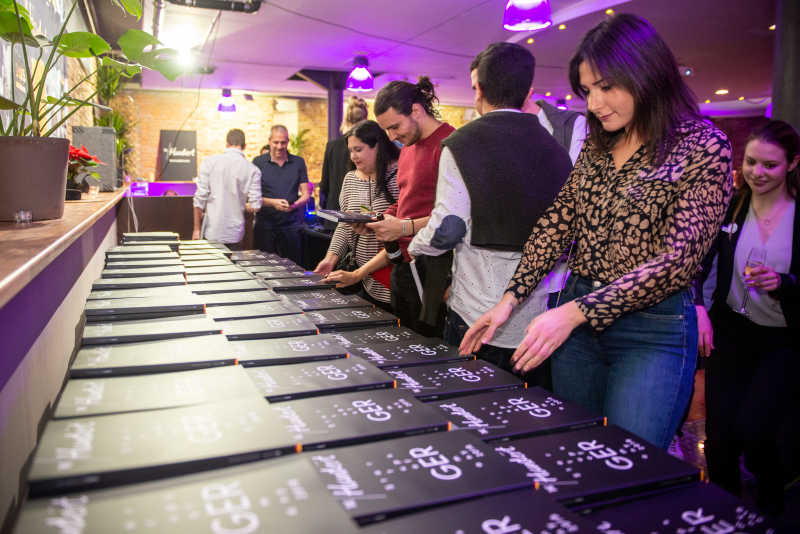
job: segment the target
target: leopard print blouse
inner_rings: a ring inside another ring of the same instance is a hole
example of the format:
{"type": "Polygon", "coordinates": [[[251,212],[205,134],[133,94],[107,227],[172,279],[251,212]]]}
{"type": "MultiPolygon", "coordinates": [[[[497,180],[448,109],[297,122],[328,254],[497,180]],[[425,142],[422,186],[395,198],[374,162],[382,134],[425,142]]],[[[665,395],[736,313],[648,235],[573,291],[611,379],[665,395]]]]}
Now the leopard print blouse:
{"type": "Polygon", "coordinates": [[[569,266],[576,275],[602,282],[605,286],[575,300],[594,331],[602,331],[624,314],[646,308],[689,286],[702,260],[718,231],[732,194],[731,162],[732,154],[730,143],[722,132],[700,121],[686,121],[678,128],[678,140],[663,164],[655,168],[651,166],[643,146],[617,171],[610,153],[599,152],[587,140],[570,176],[553,204],[537,222],[525,246],[522,259],[507,289],[521,302],[528,296],[565,250],[575,240],[569,266]]]}

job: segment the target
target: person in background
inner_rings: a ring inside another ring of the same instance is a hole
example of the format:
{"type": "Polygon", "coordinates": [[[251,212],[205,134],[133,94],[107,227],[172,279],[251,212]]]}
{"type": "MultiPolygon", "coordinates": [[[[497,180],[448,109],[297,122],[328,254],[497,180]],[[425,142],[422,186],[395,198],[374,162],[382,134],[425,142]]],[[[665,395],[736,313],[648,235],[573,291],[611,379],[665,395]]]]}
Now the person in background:
{"type": "Polygon", "coordinates": [[[262,148],[260,150],[259,155],[264,155],[269,153],[269,144],[262,146],[262,148]]]}
{"type": "Polygon", "coordinates": [[[340,210],[339,198],[345,174],[351,169],[350,152],[345,134],[356,124],[367,119],[368,111],[366,100],[356,96],[351,96],[348,100],[344,118],[340,128],[341,136],[326,143],[321,178],[319,186],[320,202],[321,206],[326,209],[340,210]]]}
{"type": "Polygon", "coordinates": [[[287,128],[282,125],[274,125],[271,129],[269,140],[269,153],[255,158],[252,163],[261,170],[262,209],[257,213],[254,235],[254,246],[264,251],[278,254],[300,264],[302,252],[300,226],[301,220],[295,211],[304,207],[309,198],[307,169],[304,159],[288,153],[289,137],[287,128]]]}
{"type": "Polygon", "coordinates": [[[537,116],[541,125],[548,131],[569,154],[570,159],[574,165],[581,150],[587,134],[587,124],[584,116],[581,112],[559,109],[543,100],[534,100],[528,97],[521,110],[537,116]]]}
{"type": "MultiPolygon", "coordinates": [[[[391,274],[391,292],[392,308],[402,324],[423,335],[441,337],[445,316],[444,295],[447,288],[452,258],[451,252],[438,256],[421,256],[411,266],[407,248],[412,237],[427,224],[434,202],[439,160],[442,149],[441,142],[454,131],[453,127],[439,120],[435,106],[438,101],[429,77],[421,77],[417,84],[401,81],[390,82],[379,91],[374,106],[377,121],[392,140],[403,143],[398,162],[398,183],[399,191],[397,202],[387,209],[383,221],[353,226],[356,232],[372,231],[379,241],[396,243],[402,255],[394,265],[391,274]],[[413,268],[419,277],[422,291],[416,286],[413,268]]],[[[368,275],[390,264],[385,249],[363,267],[363,274],[368,275]]]]}
{"type": "Polygon", "coordinates": [[[225,152],[204,159],[200,167],[193,202],[193,228],[192,239],[205,239],[226,244],[230,248],[235,249],[242,240],[245,230],[244,210],[253,213],[261,207],[261,190],[260,181],[261,175],[259,169],[248,161],[243,151],[245,147],[245,135],[241,129],[232,129],[227,133],[225,152]]]}
{"type": "Polygon", "coordinates": [[[525,246],[519,267],[499,303],[476,321],[465,335],[460,348],[463,353],[473,352],[492,339],[498,327],[507,321],[513,309],[524,301],[571,243],[568,265],[572,272],[563,291],[551,297],[549,310],[533,319],[512,358],[515,371],[527,371],[552,355],[554,393],[608,417],[609,421],[666,450],[689,400],[697,354],[697,322],[689,287],[718,230],[731,196],[731,146],[723,133],[701,120],[696,99],[681,77],[673,54],[649,22],[631,14],[610,16],[587,33],[569,64],[570,81],[574,92],[587,101],[589,135],[569,179],[554,203],[537,222],[525,246]]]}
{"type": "MultiPolygon", "coordinates": [[[[397,161],[400,151],[390,140],[378,124],[373,121],[363,121],[352,128],[345,136],[355,169],[345,175],[340,194],[339,204],[342,210],[360,212],[363,205],[372,213],[380,214],[395,202],[399,192],[397,182],[397,161]]],[[[381,277],[376,273],[367,277],[362,268],[384,248],[378,243],[373,233],[358,235],[348,223],[338,223],[326,256],[316,267],[315,272],[325,275],[327,280],[338,282],[336,287],[346,287],[360,282],[363,286],[361,296],[390,312],[391,295],[388,288],[375,279],[381,277]],[[359,267],[353,271],[334,270],[338,262],[349,252],[354,252],[355,263],[359,267]]]]}
{"type": "Polygon", "coordinates": [[[707,267],[713,258],[717,259],[716,289],[709,314],[699,299],[697,305],[701,356],[708,357],[705,391],[707,413],[705,451],[711,480],[736,495],[741,491],[740,456],[744,452],[745,462],[757,479],[757,506],[767,513],[781,513],[784,503],[783,484],[798,473],[782,459],[789,457],[800,458],[797,440],[779,440],[779,435],[792,425],[797,432],[797,410],[800,400],[795,382],[800,373],[800,213],[796,206],[800,179],[800,140],[796,131],[786,122],[773,120],[751,132],[746,144],[741,175],[745,183],[734,199],[712,250],[704,262],[707,267]],[[764,251],[759,265],[748,266],[748,256],[755,256],[757,251],[764,251]]]}
{"type": "MultiPolygon", "coordinates": [[[[535,68],[534,56],[522,46],[510,43],[493,43],[477,55],[470,68],[476,108],[481,117],[460,128],[444,140],[439,166],[435,206],[428,223],[412,240],[408,251],[415,256],[426,255],[435,256],[454,249],[452,282],[444,333],[445,343],[458,346],[468,327],[501,298],[519,263],[523,247],[534,224],[552,203],[572,168],[568,154],[532,115],[520,111],[530,92],[535,68]]],[[[507,370],[511,370],[510,357],[523,338],[525,326],[543,309],[532,298],[515,310],[506,323],[498,329],[491,345],[483,345],[475,355],[507,370]]]]}

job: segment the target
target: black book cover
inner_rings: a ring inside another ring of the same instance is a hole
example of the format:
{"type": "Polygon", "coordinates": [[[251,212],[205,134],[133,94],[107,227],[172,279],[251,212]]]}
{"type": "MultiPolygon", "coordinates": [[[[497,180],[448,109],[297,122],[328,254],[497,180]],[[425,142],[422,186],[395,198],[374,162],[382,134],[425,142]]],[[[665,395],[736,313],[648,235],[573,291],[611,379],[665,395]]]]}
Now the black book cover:
{"type": "Polygon", "coordinates": [[[318,330],[314,324],[303,315],[285,315],[275,317],[237,320],[223,321],[215,323],[230,340],[262,339],[301,336],[317,334],[318,330]]]}
{"type": "Polygon", "coordinates": [[[435,363],[439,363],[474,360],[475,356],[465,356],[460,354],[457,347],[447,345],[440,342],[435,344],[403,341],[395,343],[383,343],[371,345],[354,345],[348,348],[351,354],[361,357],[369,361],[381,369],[394,369],[435,363]]]}
{"type": "Polygon", "coordinates": [[[530,479],[498,456],[485,444],[465,433],[438,432],[428,434],[309,453],[308,455],[330,492],[359,524],[366,524],[418,509],[532,486],[530,479]]]}
{"type": "Polygon", "coordinates": [[[255,279],[250,274],[240,270],[235,270],[237,271],[213,273],[202,273],[186,272],[187,284],[197,284],[217,282],[240,281],[245,281],[255,279]]]}
{"type": "Polygon", "coordinates": [[[393,343],[391,344],[410,343],[437,344],[442,342],[442,339],[424,337],[405,327],[380,327],[376,328],[367,328],[349,331],[336,332],[332,334],[343,344],[347,347],[356,346],[372,346],[378,344],[393,343]]]}
{"type": "Polygon", "coordinates": [[[122,289],[94,290],[89,293],[86,300],[100,300],[117,299],[140,298],[189,298],[194,296],[189,290],[186,284],[178,286],[168,286],[133,289],[122,289]]]}
{"type": "Polygon", "coordinates": [[[357,534],[357,526],[330,495],[307,458],[301,454],[279,458],[189,475],[66,496],[28,500],[23,507],[15,529],[18,534],[33,532],[47,534],[106,534],[141,531],[166,534],[181,533],[248,534],[260,533],[290,534],[357,534]]]}
{"type": "Polygon", "coordinates": [[[164,298],[160,297],[152,298],[139,298],[101,299],[87,301],[84,310],[87,317],[96,317],[101,318],[105,316],[147,313],[168,313],[172,312],[203,313],[204,307],[202,300],[195,296],[191,295],[181,298],[164,298]]]}
{"type": "Polygon", "coordinates": [[[240,364],[245,367],[278,365],[337,359],[347,357],[347,350],[334,338],[328,334],[315,335],[270,339],[231,341],[240,364]]]}
{"type": "Polygon", "coordinates": [[[273,280],[264,280],[265,285],[277,292],[296,291],[301,291],[309,289],[330,288],[336,287],[334,282],[325,282],[321,276],[317,275],[313,277],[296,278],[273,280]]]}
{"type": "Polygon", "coordinates": [[[379,389],[283,402],[270,405],[283,421],[284,427],[296,442],[301,443],[304,451],[343,446],[432,432],[447,431],[449,422],[443,415],[410,395],[393,389],[379,389]]]}
{"type": "Polygon", "coordinates": [[[399,326],[399,319],[395,316],[377,307],[369,308],[349,308],[311,311],[306,312],[307,317],[316,324],[320,331],[334,331],[355,329],[367,327],[394,326],[399,326]]]}
{"type": "Polygon", "coordinates": [[[239,273],[243,272],[241,268],[237,267],[235,264],[229,263],[222,265],[206,267],[194,267],[190,262],[185,268],[187,277],[191,276],[204,275],[227,273],[239,273]]]}
{"type": "Polygon", "coordinates": [[[172,241],[179,242],[179,234],[174,232],[168,232],[164,231],[162,232],[123,232],[122,237],[123,243],[143,241],[163,241],[172,242],[172,241]]]}
{"type": "Polygon", "coordinates": [[[220,325],[204,315],[189,315],[177,317],[114,322],[110,323],[93,323],[85,325],[82,340],[82,345],[103,345],[165,339],[169,339],[221,333],[222,329],[220,325]]]}
{"type": "Polygon", "coordinates": [[[209,308],[219,306],[223,306],[264,302],[276,302],[281,301],[281,297],[272,291],[261,288],[262,289],[251,291],[232,292],[209,294],[203,294],[197,295],[204,303],[209,308]]]}
{"type": "Polygon", "coordinates": [[[358,295],[352,294],[345,295],[332,290],[322,290],[320,291],[287,293],[286,298],[293,302],[305,311],[312,311],[343,308],[373,307],[373,304],[358,295]]]}
{"type": "Polygon", "coordinates": [[[105,279],[116,278],[127,278],[153,276],[176,275],[185,276],[186,272],[184,266],[156,266],[152,267],[147,267],[127,269],[104,269],[101,273],[101,278],[105,279]]]}
{"type": "Polygon", "coordinates": [[[497,494],[416,512],[361,528],[361,534],[563,534],[599,534],[592,522],[567,509],[545,495],[530,488],[497,494]]]}
{"type": "Polygon", "coordinates": [[[517,438],[578,429],[603,424],[602,416],[593,413],[574,403],[562,400],[547,390],[536,387],[523,390],[488,392],[444,400],[431,403],[448,416],[453,424],[453,429],[469,431],[484,441],[506,440],[510,438],[517,438]]]}
{"type": "Polygon", "coordinates": [[[315,278],[319,276],[312,272],[299,269],[282,269],[284,270],[261,271],[254,273],[257,278],[265,280],[296,278],[315,278]]]}
{"type": "Polygon", "coordinates": [[[260,397],[260,393],[242,367],[238,365],[148,375],[73,379],[67,381],[54,412],[54,419],[115,414],[129,412],[163,409],[222,401],[239,398],[260,397]]]}
{"type": "Polygon", "coordinates": [[[92,291],[116,289],[138,289],[151,287],[180,286],[186,285],[186,280],[184,275],[175,275],[153,276],[140,277],[112,278],[101,278],[94,281],[92,285],[92,291]]]}
{"type": "Polygon", "coordinates": [[[235,264],[238,265],[247,272],[254,274],[265,272],[277,272],[290,270],[294,269],[283,265],[264,265],[248,266],[243,264],[247,262],[245,262],[235,264]]]}
{"type": "Polygon", "coordinates": [[[179,256],[176,252],[162,253],[148,253],[130,254],[108,253],[106,255],[106,264],[115,263],[135,262],[140,261],[169,260],[180,260],[179,256]]]}
{"type": "Polygon", "coordinates": [[[145,481],[218,468],[296,452],[300,448],[283,429],[281,420],[262,398],[250,398],[164,410],[49,421],[35,451],[28,479],[30,496],[35,497],[145,481]]]}
{"type": "Polygon", "coordinates": [[[163,259],[127,261],[111,262],[107,262],[104,268],[108,270],[117,269],[131,269],[148,268],[170,266],[183,266],[183,263],[177,258],[173,259],[163,259]]]}
{"type": "Polygon", "coordinates": [[[166,245],[122,245],[111,247],[106,251],[106,255],[128,255],[151,254],[174,253],[171,247],[165,244],[166,245]]]}
{"type": "Polygon", "coordinates": [[[303,398],[382,388],[392,388],[394,384],[392,378],[385,373],[359,358],[352,357],[321,362],[315,362],[263,367],[247,367],[246,370],[265,398],[270,402],[278,402],[303,398]]]}
{"type": "Polygon", "coordinates": [[[585,518],[595,524],[598,531],[625,534],[644,532],[649,534],[736,533],[759,534],[774,534],[780,531],[770,518],[764,516],[741,500],[713,484],[697,483],[687,487],[677,488],[642,499],[598,510],[585,518]]]}
{"type": "Polygon", "coordinates": [[[259,318],[298,314],[302,314],[302,310],[295,306],[289,303],[277,301],[246,304],[226,305],[208,307],[206,314],[216,321],[222,321],[259,318]]]}
{"type": "Polygon", "coordinates": [[[110,345],[85,346],[80,348],[69,371],[69,376],[74,378],[133,375],[188,370],[235,364],[236,358],[236,351],[226,337],[220,334],[166,340],[150,341],[110,345]]]}
{"type": "Polygon", "coordinates": [[[189,285],[189,290],[196,294],[207,294],[224,293],[244,291],[264,290],[267,288],[256,280],[246,280],[244,281],[214,282],[204,283],[197,283],[189,285]]]}
{"type": "Polygon", "coordinates": [[[673,457],[642,439],[616,426],[595,426],[578,430],[515,440],[509,442],[493,444],[494,450],[536,483],[538,487],[566,506],[576,509],[632,498],[678,485],[686,485],[699,479],[698,469],[673,457]]]}
{"type": "Polygon", "coordinates": [[[524,383],[516,376],[482,360],[470,360],[450,363],[441,363],[398,369],[387,369],[386,372],[396,379],[398,388],[409,391],[421,400],[430,401],[481,392],[507,390],[518,390],[523,388],[524,383]]]}

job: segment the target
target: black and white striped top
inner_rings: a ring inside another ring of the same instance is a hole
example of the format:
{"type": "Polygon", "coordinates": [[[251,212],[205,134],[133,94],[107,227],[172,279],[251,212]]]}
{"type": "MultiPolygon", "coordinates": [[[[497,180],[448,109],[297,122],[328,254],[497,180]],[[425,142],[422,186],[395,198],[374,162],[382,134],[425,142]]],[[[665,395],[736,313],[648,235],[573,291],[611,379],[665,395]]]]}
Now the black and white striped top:
{"type": "MultiPolygon", "coordinates": [[[[358,178],[354,170],[345,174],[339,199],[341,211],[360,211],[361,206],[366,206],[376,213],[383,213],[394,201],[383,196],[376,196],[376,187],[373,180],[366,180],[358,178]]],[[[355,245],[356,249],[356,261],[359,267],[365,264],[379,252],[382,247],[377,241],[374,234],[359,235],[354,232],[349,224],[339,222],[334,233],[327,253],[336,254],[341,260],[355,245]]],[[[370,296],[382,302],[390,302],[390,291],[372,278],[368,276],[363,281],[364,288],[370,296]]],[[[395,200],[399,193],[397,182],[397,168],[394,164],[387,170],[388,190],[395,200]]]]}

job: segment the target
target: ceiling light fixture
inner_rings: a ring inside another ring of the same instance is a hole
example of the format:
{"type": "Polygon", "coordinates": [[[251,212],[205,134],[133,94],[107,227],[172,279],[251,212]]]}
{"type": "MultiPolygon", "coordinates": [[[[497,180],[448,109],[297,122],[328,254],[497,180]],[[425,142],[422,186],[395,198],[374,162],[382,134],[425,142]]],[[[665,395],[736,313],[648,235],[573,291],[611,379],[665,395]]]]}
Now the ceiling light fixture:
{"type": "Polygon", "coordinates": [[[610,16],[614,14],[614,10],[610,8],[608,8],[607,10],[606,8],[605,14],[610,16]]]}
{"type": "Polygon", "coordinates": [[[527,39],[527,44],[532,44],[534,43],[534,39],[535,38],[531,37],[527,39]]]}
{"type": "Polygon", "coordinates": [[[719,89],[715,91],[716,96],[717,95],[726,95],[730,92],[726,89],[719,89]]]}
{"type": "Polygon", "coordinates": [[[572,95],[570,94],[566,94],[565,99],[567,101],[571,100],[572,99],[572,95]]]}
{"type": "Polygon", "coordinates": [[[566,24],[562,24],[564,23],[560,24],[559,24],[557,28],[559,30],[565,30],[566,28],[566,24]]]}
{"type": "Polygon", "coordinates": [[[513,31],[533,31],[543,29],[549,27],[552,23],[551,15],[550,0],[508,0],[504,13],[503,20],[503,27],[508,30],[513,31]]]}
{"type": "Polygon", "coordinates": [[[709,99],[707,99],[703,102],[706,104],[712,103],[711,102],[711,100],[709,99]]]}
{"type": "Polygon", "coordinates": [[[684,66],[682,65],[678,67],[680,71],[683,76],[689,77],[693,76],[694,72],[692,67],[688,66],[684,66]]]}
{"type": "Polygon", "coordinates": [[[546,97],[550,97],[551,96],[551,92],[549,91],[548,90],[545,94],[546,97]]]}
{"type": "Polygon", "coordinates": [[[220,112],[236,112],[236,106],[233,99],[231,91],[229,88],[222,88],[222,96],[220,99],[217,110],[220,112]]]}
{"type": "Polygon", "coordinates": [[[774,24],[770,25],[768,29],[771,31],[775,31],[776,30],[776,26],[777,25],[774,24]]]}
{"type": "Polygon", "coordinates": [[[374,77],[368,69],[368,59],[364,56],[356,56],[353,61],[354,68],[350,72],[346,81],[346,90],[357,92],[366,92],[374,90],[374,77]]]}
{"type": "Polygon", "coordinates": [[[741,96],[737,99],[740,101],[744,101],[745,97],[743,96],[741,96]]]}

